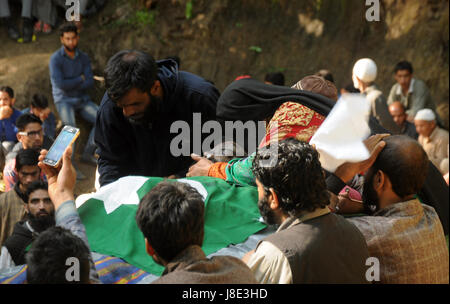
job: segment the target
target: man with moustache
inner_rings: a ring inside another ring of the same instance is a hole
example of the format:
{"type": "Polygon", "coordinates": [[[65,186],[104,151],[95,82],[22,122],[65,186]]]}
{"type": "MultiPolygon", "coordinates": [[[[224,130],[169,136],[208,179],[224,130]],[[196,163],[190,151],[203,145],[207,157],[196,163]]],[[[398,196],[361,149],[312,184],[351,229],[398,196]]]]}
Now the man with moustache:
{"type": "Polygon", "coordinates": [[[272,149],[261,149],[257,152],[252,169],[255,176],[259,195],[258,207],[266,223],[280,225],[276,232],[259,242],[255,250],[248,253],[243,259],[252,271],[259,283],[281,283],[290,284],[313,283],[368,283],[365,277],[368,251],[364,238],[355,226],[340,216],[330,212],[328,207],[329,199],[325,179],[317,151],[307,143],[291,138],[279,142],[277,152],[272,149]],[[268,164],[264,162],[273,159],[277,159],[276,163],[268,164]],[[277,153],[278,158],[274,157],[273,153],[277,153]]]}
{"type": "Polygon", "coordinates": [[[0,262],[0,268],[7,268],[25,264],[25,255],[28,250],[29,246],[40,233],[55,225],[55,213],[54,206],[49,196],[47,183],[39,180],[32,183],[28,188],[27,192],[28,200],[25,205],[25,209],[27,214],[27,219],[16,223],[14,227],[13,234],[6,240],[4,245],[1,249],[0,262]]]}
{"type": "MultiPolygon", "coordinates": [[[[88,90],[93,87],[94,81],[90,60],[87,54],[78,49],[79,36],[77,26],[73,23],[65,23],[60,28],[60,39],[62,47],[54,53],[51,57],[49,65],[53,96],[56,108],[64,125],[68,125],[76,127],[75,112],[78,112],[83,118],[91,124],[95,123],[98,107],[90,98],[88,94],[88,90]]],[[[83,153],[80,159],[85,162],[96,164],[96,160],[94,156],[95,151],[94,136],[94,129],[92,129],[83,153]]],[[[85,178],[81,172],[77,172],[77,179],[85,178]]]]}
{"type": "Polygon", "coordinates": [[[16,223],[24,218],[26,212],[25,205],[28,200],[27,194],[27,190],[31,183],[39,179],[41,170],[38,166],[38,162],[39,152],[33,149],[25,149],[18,152],[16,158],[16,169],[18,173],[18,181],[11,190],[0,195],[0,245],[3,245],[4,241],[12,234],[14,226],[16,223]]]}
{"type": "MultiPolygon", "coordinates": [[[[98,148],[97,152],[99,156],[98,169],[100,176],[99,181],[101,186],[112,182],[124,176],[131,175],[158,176],[166,177],[171,176],[184,176],[192,162],[190,155],[174,155],[171,151],[171,143],[175,136],[183,136],[178,129],[172,130],[172,124],[177,121],[189,126],[190,132],[186,136],[186,140],[194,144],[194,129],[193,113],[201,113],[201,121],[216,120],[216,104],[220,93],[211,83],[196,75],[183,71],[179,71],[177,63],[171,59],[156,61],[147,53],[135,50],[125,50],[116,54],[108,61],[105,71],[105,80],[106,92],[101,103],[96,121],[95,134],[95,142],[98,148]]],[[[200,121],[196,121],[199,125],[201,129],[200,121]]]]}
{"type": "Polygon", "coordinates": [[[428,157],[418,142],[404,135],[398,135],[385,138],[386,145],[364,177],[363,196],[364,210],[371,216],[354,217],[348,220],[356,225],[365,237],[371,257],[376,257],[379,261],[380,283],[398,283],[415,284],[444,283],[449,284],[449,257],[442,225],[436,212],[432,207],[421,203],[416,195],[423,186],[429,165],[428,157]]]}

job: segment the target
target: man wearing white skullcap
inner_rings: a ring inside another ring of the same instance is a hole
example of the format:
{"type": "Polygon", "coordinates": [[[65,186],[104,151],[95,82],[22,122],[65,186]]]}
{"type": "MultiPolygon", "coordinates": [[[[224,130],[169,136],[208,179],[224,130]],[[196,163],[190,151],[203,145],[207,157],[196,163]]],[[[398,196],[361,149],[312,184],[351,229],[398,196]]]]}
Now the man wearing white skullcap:
{"type": "Polygon", "coordinates": [[[418,140],[426,152],[429,158],[436,167],[440,170],[442,174],[446,174],[448,170],[448,165],[446,170],[445,166],[446,162],[448,163],[448,155],[449,133],[445,130],[438,127],[436,123],[436,114],[430,109],[423,109],[418,111],[415,117],[414,122],[417,132],[419,136],[418,140]]]}
{"type": "Polygon", "coordinates": [[[377,76],[377,67],[374,61],[368,58],[364,58],[357,61],[353,68],[352,79],[355,88],[359,89],[362,94],[370,101],[371,107],[371,115],[375,117],[383,127],[395,134],[400,134],[400,127],[395,123],[388,110],[387,103],[385,98],[382,93],[374,83],[377,76]]]}

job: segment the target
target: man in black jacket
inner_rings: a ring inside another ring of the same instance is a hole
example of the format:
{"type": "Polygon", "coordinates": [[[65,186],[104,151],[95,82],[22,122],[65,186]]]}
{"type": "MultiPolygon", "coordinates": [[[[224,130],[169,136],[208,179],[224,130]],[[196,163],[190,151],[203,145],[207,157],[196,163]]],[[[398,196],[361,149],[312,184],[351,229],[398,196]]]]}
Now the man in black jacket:
{"type": "Polygon", "coordinates": [[[107,91],[102,100],[96,121],[95,142],[98,148],[98,169],[100,176],[99,182],[102,186],[128,175],[163,176],[184,175],[192,161],[189,155],[175,156],[171,149],[171,142],[177,134],[171,132],[172,123],[179,121],[186,122],[190,128],[190,138],[185,139],[192,144],[193,113],[201,113],[201,121],[216,120],[216,105],[219,94],[218,90],[213,85],[202,78],[193,74],[179,70],[176,62],[172,60],[164,60],[155,62],[151,55],[135,50],[120,51],[110,59],[105,70],[105,82],[107,91]]]}
{"type": "Polygon", "coordinates": [[[1,249],[0,262],[0,268],[7,268],[19,265],[25,264],[25,255],[34,239],[42,232],[55,225],[55,210],[54,205],[49,196],[47,183],[39,180],[34,182],[28,187],[27,192],[28,201],[25,205],[27,216],[26,220],[20,221],[15,224],[13,234],[6,240],[4,245],[1,249]]]}

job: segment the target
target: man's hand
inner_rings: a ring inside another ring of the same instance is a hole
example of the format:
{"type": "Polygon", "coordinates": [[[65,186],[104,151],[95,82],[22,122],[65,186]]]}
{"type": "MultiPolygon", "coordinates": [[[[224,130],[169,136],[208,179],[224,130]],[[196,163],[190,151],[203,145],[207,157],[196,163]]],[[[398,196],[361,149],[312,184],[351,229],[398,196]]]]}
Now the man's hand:
{"type": "Polygon", "coordinates": [[[83,81],[83,83],[86,79],[85,75],[83,74],[82,73],[81,77],[83,81]]]}
{"type": "Polygon", "coordinates": [[[347,182],[351,180],[358,173],[367,171],[373,164],[381,151],[385,147],[386,143],[382,140],[391,134],[377,134],[367,138],[364,142],[371,156],[366,160],[356,163],[352,163],[348,162],[343,164],[337,168],[334,174],[342,180],[342,181],[347,182]]]}
{"type": "Polygon", "coordinates": [[[0,118],[1,120],[6,119],[11,117],[13,113],[13,111],[12,107],[5,105],[0,107],[0,118]]]}
{"type": "Polygon", "coordinates": [[[252,250],[248,252],[243,256],[242,261],[245,263],[247,263],[255,252],[255,250],[252,250]]]}
{"type": "Polygon", "coordinates": [[[42,150],[39,157],[39,161],[38,166],[42,169],[46,176],[48,181],[48,190],[50,198],[54,204],[56,210],[63,203],[69,200],[74,200],[74,191],[76,180],[76,173],[75,169],[72,165],[71,159],[72,151],[72,147],[69,146],[65,151],[62,158],[62,165],[57,168],[52,167],[43,163],[43,161],[48,152],[47,150],[42,150]]]}
{"type": "Polygon", "coordinates": [[[212,162],[206,158],[202,157],[199,156],[195,154],[191,154],[192,159],[196,161],[197,161],[197,163],[190,167],[188,172],[186,175],[187,177],[200,176],[208,176],[208,173],[210,168],[213,164],[213,162],[212,162]]]}

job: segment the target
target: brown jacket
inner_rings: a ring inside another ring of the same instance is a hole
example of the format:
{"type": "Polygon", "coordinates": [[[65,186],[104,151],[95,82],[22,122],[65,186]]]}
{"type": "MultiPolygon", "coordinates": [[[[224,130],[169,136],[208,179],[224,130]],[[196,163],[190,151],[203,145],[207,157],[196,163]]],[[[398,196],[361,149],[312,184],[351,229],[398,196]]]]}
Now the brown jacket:
{"type": "Polygon", "coordinates": [[[0,195],[0,246],[4,246],[3,245],[5,241],[13,232],[14,225],[25,217],[25,203],[21,197],[17,193],[15,187],[9,191],[0,195]]]}
{"type": "Polygon", "coordinates": [[[187,248],[167,264],[166,268],[163,274],[160,278],[153,282],[153,284],[240,284],[255,284],[257,283],[252,273],[245,263],[235,257],[227,256],[215,256],[210,259],[206,257],[201,247],[194,245],[187,248]]]}

